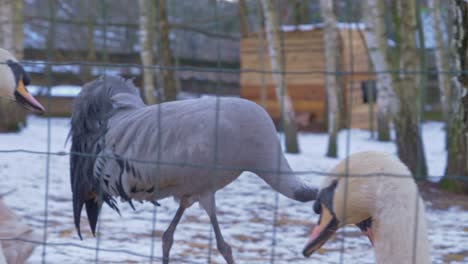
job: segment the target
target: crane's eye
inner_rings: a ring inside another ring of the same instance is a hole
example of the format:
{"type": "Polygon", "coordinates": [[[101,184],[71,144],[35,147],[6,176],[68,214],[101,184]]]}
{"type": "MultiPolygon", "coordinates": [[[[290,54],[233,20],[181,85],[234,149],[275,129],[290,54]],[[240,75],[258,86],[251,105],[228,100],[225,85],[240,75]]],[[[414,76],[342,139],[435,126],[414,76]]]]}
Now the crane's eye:
{"type": "Polygon", "coordinates": [[[314,203],[313,208],[314,212],[317,214],[321,214],[322,208],[321,209],[321,204],[318,200],[314,203]]]}

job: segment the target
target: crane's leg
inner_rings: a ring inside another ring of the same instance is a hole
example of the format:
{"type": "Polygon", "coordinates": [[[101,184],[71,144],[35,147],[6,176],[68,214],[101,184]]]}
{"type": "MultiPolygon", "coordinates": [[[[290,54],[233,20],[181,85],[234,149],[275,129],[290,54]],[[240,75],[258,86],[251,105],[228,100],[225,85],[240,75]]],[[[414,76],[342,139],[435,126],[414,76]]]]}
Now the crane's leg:
{"type": "Polygon", "coordinates": [[[0,244],[0,264],[7,264],[7,263],[6,259],[4,255],[2,246],[0,244]]]}
{"type": "Polygon", "coordinates": [[[214,194],[210,194],[200,198],[200,203],[209,216],[212,224],[216,239],[218,251],[220,252],[228,264],[234,264],[231,247],[225,242],[220,229],[216,214],[216,207],[215,203],[214,194]]]}
{"type": "Polygon", "coordinates": [[[173,243],[173,236],[176,228],[184,212],[187,207],[186,206],[183,202],[181,202],[177,211],[174,217],[169,226],[164,233],[162,238],[163,242],[162,249],[163,247],[163,264],[168,264],[169,262],[169,253],[173,243]]]}

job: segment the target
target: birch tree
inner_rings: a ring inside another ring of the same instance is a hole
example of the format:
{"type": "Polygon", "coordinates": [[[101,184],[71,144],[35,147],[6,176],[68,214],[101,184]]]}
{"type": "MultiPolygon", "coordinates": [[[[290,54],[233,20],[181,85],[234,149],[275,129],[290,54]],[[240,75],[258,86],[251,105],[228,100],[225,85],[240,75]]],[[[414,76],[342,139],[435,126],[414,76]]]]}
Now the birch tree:
{"type": "Polygon", "coordinates": [[[170,48],[169,29],[169,25],[167,13],[167,4],[166,0],[159,0],[157,8],[158,9],[159,31],[159,42],[157,47],[161,49],[162,63],[165,68],[161,72],[163,81],[164,99],[166,101],[173,101],[177,99],[177,90],[175,76],[173,68],[173,63],[172,56],[170,48]]]}
{"type": "MultiPolygon", "coordinates": [[[[23,5],[22,1],[0,0],[0,19],[2,19],[2,23],[0,23],[0,46],[12,53],[20,61],[23,57],[23,17],[22,15],[23,5]]],[[[0,130],[7,131],[15,131],[20,129],[25,123],[25,112],[19,108],[16,104],[10,101],[0,99],[0,130]]]]}
{"type": "Polygon", "coordinates": [[[259,32],[261,32],[262,33],[258,35],[259,39],[258,46],[258,53],[259,57],[258,57],[260,64],[261,68],[260,69],[262,73],[261,74],[261,85],[260,98],[261,106],[265,109],[267,109],[267,97],[266,76],[266,72],[265,74],[266,69],[265,60],[264,58],[265,54],[264,50],[266,49],[265,37],[263,33],[264,31],[265,33],[265,18],[261,2],[257,2],[258,6],[258,12],[257,16],[259,20],[259,32]]]}
{"type": "Polygon", "coordinates": [[[377,133],[379,141],[390,141],[390,129],[389,125],[394,107],[394,94],[392,88],[392,77],[390,71],[387,44],[387,37],[385,27],[385,10],[383,1],[377,0],[363,0],[363,21],[365,26],[364,35],[365,42],[375,71],[378,72],[376,76],[377,80],[377,133]]]}
{"type": "Polygon", "coordinates": [[[399,68],[400,72],[392,74],[392,80],[394,87],[395,93],[398,99],[398,107],[397,112],[394,117],[396,136],[397,150],[399,158],[406,164],[413,174],[422,177],[427,175],[427,169],[423,143],[420,131],[420,118],[419,114],[420,108],[420,75],[414,73],[419,71],[421,66],[419,62],[416,44],[416,12],[415,1],[399,0],[397,1],[392,1],[393,8],[392,13],[396,30],[396,44],[393,65],[394,70],[399,68]]]}
{"type": "Polygon", "coordinates": [[[23,58],[23,41],[24,37],[23,28],[23,1],[4,0],[0,0],[0,18],[3,20],[0,24],[1,35],[0,36],[0,43],[1,47],[7,50],[13,54],[19,60],[23,58]]]}
{"type": "Polygon", "coordinates": [[[261,0],[265,18],[265,27],[270,60],[273,79],[276,85],[275,88],[276,95],[280,109],[280,115],[282,119],[282,122],[285,135],[286,151],[290,153],[299,153],[299,147],[297,139],[297,127],[295,121],[295,115],[292,102],[288,94],[286,80],[284,73],[284,60],[281,48],[278,18],[275,7],[272,0],[261,0]]]}
{"type": "Polygon", "coordinates": [[[337,53],[339,40],[336,17],[334,12],[333,1],[327,0],[321,0],[320,3],[322,16],[324,21],[323,35],[325,54],[325,71],[329,73],[325,75],[326,83],[328,114],[328,131],[329,137],[327,151],[327,157],[337,157],[337,139],[340,123],[340,114],[338,102],[338,87],[337,76],[332,72],[336,72],[338,63],[337,53]]]}
{"type": "Polygon", "coordinates": [[[294,0],[293,2],[292,0],[293,8],[293,23],[294,25],[307,24],[309,20],[309,12],[308,8],[309,2],[308,0],[294,0]]]}
{"type": "Polygon", "coordinates": [[[2,20],[2,23],[0,23],[1,31],[1,44],[3,48],[16,55],[15,44],[15,36],[14,31],[15,27],[14,24],[13,1],[9,0],[0,0],[0,16],[2,20]]]}
{"type": "Polygon", "coordinates": [[[453,38],[454,63],[453,61],[454,70],[458,72],[452,79],[456,99],[452,104],[453,117],[450,127],[449,134],[447,164],[446,172],[446,177],[441,182],[443,187],[450,190],[468,194],[468,183],[467,179],[452,179],[447,176],[460,176],[467,177],[468,173],[468,80],[468,76],[466,72],[468,68],[468,2],[463,0],[452,0],[454,13],[453,38]]]}
{"type": "Polygon", "coordinates": [[[23,59],[23,40],[24,36],[23,31],[23,1],[4,0],[0,0],[0,19],[2,20],[0,24],[1,35],[0,36],[0,43],[1,47],[9,51],[19,60],[23,59]]]}
{"type": "Polygon", "coordinates": [[[24,57],[24,53],[23,42],[24,38],[23,27],[23,1],[13,1],[12,4],[13,27],[14,49],[14,53],[17,59],[23,59],[24,57]]]}
{"type": "Polygon", "coordinates": [[[139,8],[139,16],[140,14],[139,23],[139,37],[141,50],[140,51],[140,57],[142,62],[143,70],[143,89],[142,93],[144,100],[147,104],[155,104],[156,100],[154,96],[154,90],[155,92],[153,69],[150,67],[153,67],[153,51],[154,31],[155,11],[154,0],[138,0],[139,8]]]}
{"type": "Polygon", "coordinates": [[[428,0],[428,5],[435,37],[435,45],[434,50],[435,52],[436,64],[438,72],[437,76],[438,80],[438,85],[440,93],[440,103],[444,121],[448,124],[449,118],[449,104],[451,96],[450,79],[447,73],[449,70],[449,66],[448,62],[447,55],[444,51],[444,45],[442,31],[442,21],[440,10],[440,0],[428,0]]]}
{"type": "MultiPolygon", "coordinates": [[[[96,19],[94,13],[93,4],[91,0],[81,1],[82,14],[86,14],[86,39],[87,47],[86,62],[94,62],[97,60],[96,51],[95,39],[94,34],[95,28],[94,24],[96,19]]],[[[91,68],[93,68],[89,65],[81,65],[81,75],[84,80],[87,81],[91,80],[92,76],[91,68]]]]}
{"type": "Polygon", "coordinates": [[[239,24],[241,36],[244,37],[246,37],[247,36],[249,31],[248,18],[247,5],[245,0],[239,0],[238,3],[238,4],[239,24]]]}

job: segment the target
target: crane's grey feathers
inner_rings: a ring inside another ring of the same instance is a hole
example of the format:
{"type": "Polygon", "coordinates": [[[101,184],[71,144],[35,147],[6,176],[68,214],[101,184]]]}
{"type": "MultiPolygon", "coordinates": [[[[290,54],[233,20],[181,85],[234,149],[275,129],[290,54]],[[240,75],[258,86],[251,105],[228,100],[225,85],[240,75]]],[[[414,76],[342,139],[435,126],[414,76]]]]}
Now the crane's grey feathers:
{"type": "MultiPolygon", "coordinates": [[[[80,217],[82,208],[85,201],[88,214],[92,210],[98,210],[97,201],[94,199],[96,195],[96,185],[100,184],[94,180],[93,175],[94,163],[96,159],[96,155],[101,151],[102,147],[101,141],[104,141],[104,136],[107,131],[107,123],[108,119],[116,110],[113,106],[112,96],[119,94],[126,93],[137,95],[137,91],[131,82],[127,82],[120,78],[112,77],[104,77],[85,85],[80,93],[74,101],[73,110],[73,114],[71,120],[71,128],[69,136],[72,140],[70,162],[72,193],[73,191],[73,200],[74,220],[78,233],[81,239],[80,226],[80,217]]],[[[118,210],[114,199],[108,195],[101,198],[114,209],[118,210]]],[[[98,212],[95,211],[96,219],[87,219],[90,221],[97,221],[98,212]]],[[[90,222],[90,225],[95,227],[95,223],[90,222]]]]}
{"type": "Polygon", "coordinates": [[[146,106],[138,95],[137,89],[132,83],[121,78],[108,76],[85,85],[74,104],[71,129],[72,146],[71,171],[75,225],[79,233],[80,214],[83,203],[90,203],[89,207],[92,219],[88,218],[92,229],[95,224],[99,210],[99,203],[107,203],[111,208],[118,210],[115,198],[119,197],[124,201],[148,201],[158,205],[157,200],[172,196],[177,200],[190,201],[187,207],[202,197],[211,196],[217,191],[233,181],[245,170],[256,174],[277,191],[290,198],[301,201],[315,200],[317,189],[306,184],[293,174],[281,150],[274,125],[267,113],[259,106],[252,102],[236,98],[206,98],[164,103],[152,106],[146,106]]]}

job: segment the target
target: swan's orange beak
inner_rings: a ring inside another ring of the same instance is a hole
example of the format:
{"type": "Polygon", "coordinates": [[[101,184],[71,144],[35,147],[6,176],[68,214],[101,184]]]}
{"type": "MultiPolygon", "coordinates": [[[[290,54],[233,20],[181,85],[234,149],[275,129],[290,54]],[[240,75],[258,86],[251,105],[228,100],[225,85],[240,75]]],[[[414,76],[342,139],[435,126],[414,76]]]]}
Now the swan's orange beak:
{"type": "Polygon", "coordinates": [[[336,218],[324,204],[321,204],[322,208],[320,216],[318,223],[314,228],[303,250],[303,254],[305,257],[309,257],[325,243],[335,233],[338,228],[338,221],[336,218]]]}
{"type": "Polygon", "coordinates": [[[45,108],[27,91],[24,84],[22,80],[22,78],[19,79],[18,84],[14,93],[16,101],[27,109],[31,111],[39,113],[43,113],[45,112],[45,108]]]}

